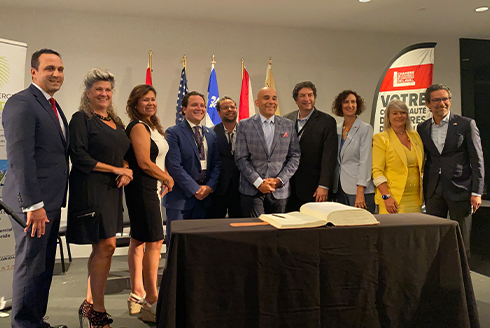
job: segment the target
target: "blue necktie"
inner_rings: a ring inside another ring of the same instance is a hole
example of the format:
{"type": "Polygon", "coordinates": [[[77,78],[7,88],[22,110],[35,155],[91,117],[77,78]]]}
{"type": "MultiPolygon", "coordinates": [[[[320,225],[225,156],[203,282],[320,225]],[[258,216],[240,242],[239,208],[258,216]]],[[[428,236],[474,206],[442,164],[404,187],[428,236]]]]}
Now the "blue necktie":
{"type": "MultiPolygon", "coordinates": [[[[200,160],[205,160],[205,156],[203,140],[201,134],[199,130],[199,126],[194,126],[194,133],[198,147],[200,160]]],[[[202,169],[199,181],[199,184],[203,184],[206,176],[206,170],[202,169]]]]}
{"type": "Polygon", "coordinates": [[[272,126],[272,122],[268,120],[267,120],[265,121],[264,122],[264,132],[265,140],[268,152],[270,154],[272,142],[273,140],[272,126]]]}

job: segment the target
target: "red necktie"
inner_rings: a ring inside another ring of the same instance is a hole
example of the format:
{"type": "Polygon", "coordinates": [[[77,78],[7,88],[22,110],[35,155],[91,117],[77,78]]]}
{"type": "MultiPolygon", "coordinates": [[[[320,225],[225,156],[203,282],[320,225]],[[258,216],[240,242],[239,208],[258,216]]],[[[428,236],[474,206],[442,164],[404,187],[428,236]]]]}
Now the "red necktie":
{"type": "Polygon", "coordinates": [[[56,102],[54,98],[50,98],[49,101],[51,104],[56,116],[58,119],[59,120],[58,112],[56,106],[56,102]]]}

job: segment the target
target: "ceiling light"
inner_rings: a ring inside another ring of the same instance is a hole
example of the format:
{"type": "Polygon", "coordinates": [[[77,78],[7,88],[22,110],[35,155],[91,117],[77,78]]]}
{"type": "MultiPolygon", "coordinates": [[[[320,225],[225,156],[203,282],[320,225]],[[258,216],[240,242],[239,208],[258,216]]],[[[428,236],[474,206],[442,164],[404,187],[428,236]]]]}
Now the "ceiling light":
{"type": "Polygon", "coordinates": [[[359,0],[359,2],[364,3],[369,2],[372,0],[359,0]]]}
{"type": "Polygon", "coordinates": [[[485,6],[481,6],[483,7],[479,7],[474,10],[477,12],[484,12],[489,10],[489,7],[485,6]]]}

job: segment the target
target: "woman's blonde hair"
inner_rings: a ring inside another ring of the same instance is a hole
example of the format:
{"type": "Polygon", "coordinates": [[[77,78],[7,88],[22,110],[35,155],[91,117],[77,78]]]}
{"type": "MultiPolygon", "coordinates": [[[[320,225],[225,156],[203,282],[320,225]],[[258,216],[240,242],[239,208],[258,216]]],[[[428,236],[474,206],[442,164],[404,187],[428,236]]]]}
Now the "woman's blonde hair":
{"type": "Polygon", "coordinates": [[[398,99],[396,99],[389,102],[385,110],[384,121],[383,129],[385,131],[391,128],[391,124],[389,120],[389,114],[392,110],[396,110],[401,111],[407,113],[407,120],[405,126],[406,131],[410,132],[412,129],[410,116],[408,107],[407,106],[404,102],[398,99]]]}

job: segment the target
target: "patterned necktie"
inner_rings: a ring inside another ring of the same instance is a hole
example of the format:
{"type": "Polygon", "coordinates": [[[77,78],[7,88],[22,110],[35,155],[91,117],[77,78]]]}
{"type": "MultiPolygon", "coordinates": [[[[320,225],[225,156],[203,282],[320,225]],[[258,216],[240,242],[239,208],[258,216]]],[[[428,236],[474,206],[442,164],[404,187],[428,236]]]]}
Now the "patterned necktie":
{"type": "MultiPolygon", "coordinates": [[[[199,156],[201,161],[205,160],[205,156],[204,147],[202,136],[199,130],[200,126],[194,126],[193,131],[194,129],[194,134],[198,148],[199,152],[199,156]]],[[[199,180],[199,184],[205,183],[204,182],[206,175],[206,171],[207,170],[203,169],[201,171],[201,175],[199,180]]]]}
{"type": "Polygon", "coordinates": [[[273,138],[272,129],[272,121],[267,120],[265,121],[264,122],[264,135],[266,143],[267,149],[270,154],[272,142],[273,138]]]}
{"type": "Polygon", "coordinates": [[[56,102],[54,98],[50,98],[49,101],[51,104],[55,114],[59,121],[59,119],[58,112],[56,106],[56,102]]]}
{"type": "Polygon", "coordinates": [[[233,133],[229,134],[229,146],[231,154],[233,155],[234,151],[233,142],[234,133],[232,132],[233,133]]]}

